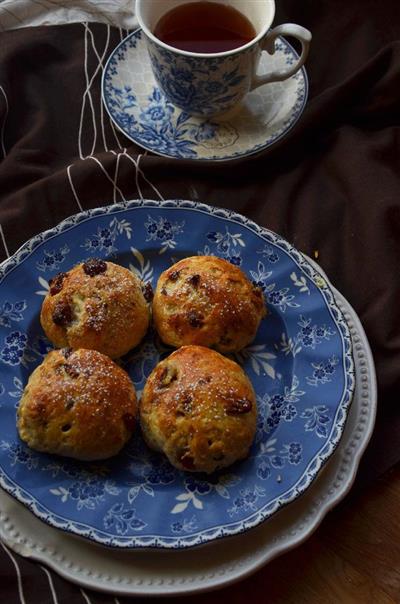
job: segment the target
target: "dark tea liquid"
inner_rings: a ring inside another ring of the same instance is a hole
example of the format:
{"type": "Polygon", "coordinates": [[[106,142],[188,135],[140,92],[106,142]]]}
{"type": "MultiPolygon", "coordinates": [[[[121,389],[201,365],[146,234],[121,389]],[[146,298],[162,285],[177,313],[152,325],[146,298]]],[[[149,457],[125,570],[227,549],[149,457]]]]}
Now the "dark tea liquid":
{"type": "Polygon", "coordinates": [[[198,53],[218,53],[232,50],[244,45],[252,40],[256,34],[254,27],[245,16],[233,7],[213,2],[200,1],[181,5],[167,12],[158,22],[153,33],[159,39],[169,45],[178,49],[198,53]]]}

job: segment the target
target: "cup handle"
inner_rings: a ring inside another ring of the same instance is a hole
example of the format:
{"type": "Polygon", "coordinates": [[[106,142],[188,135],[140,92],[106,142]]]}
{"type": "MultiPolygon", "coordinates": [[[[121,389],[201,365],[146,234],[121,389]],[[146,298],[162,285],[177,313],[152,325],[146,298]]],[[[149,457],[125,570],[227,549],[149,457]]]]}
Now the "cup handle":
{"type": "Polygon", "coordinates": [[[285,80],[293,75],[302,67],[306,60],[308,55],[310,43],[312,38],[311,32],[302,26],[288,23],[280,25],[269,31],[260,43],[261,49],[266,51],[272,55],[275,51],[275,41],[280,35],[296,37],[301,42],[302,48],[301,54],[297,62],[286,69],[277,70],[265,75],[260,75],[254,74],[252,80],[250,90],[252,90],[267,83],[285,80]]]}

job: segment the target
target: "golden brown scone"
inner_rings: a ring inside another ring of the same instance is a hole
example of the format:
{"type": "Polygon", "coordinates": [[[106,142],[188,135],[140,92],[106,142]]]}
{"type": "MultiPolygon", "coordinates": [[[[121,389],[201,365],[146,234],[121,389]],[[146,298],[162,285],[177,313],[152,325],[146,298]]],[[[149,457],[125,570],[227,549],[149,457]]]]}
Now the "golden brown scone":
{"type": "Polygon", "coordinates": [[[199,346],[184,346],[159,363],[149,377],[144,388],[140,404],[140,416],[142,429],[145,440],[150,447],[165,454],[173,466],[182,470],[211,473],[247,456],[255,434],[257,414],[256,399],[251,383],[239,365],[211,349],[199,346]]]}
{"type": "Polygon", "coordinates": [[[20,437],[32,448],[41,451],[86,460],[106,459],[117,454],[130,438],[134,429],[137,412],[137,401],[134,387],[127,373],[106,356],[96,351],[81,349],[74,351],[70,349],[51,351],[32,374],[24,391],[17,412],[17,425],[20,437]]]}
{"type": "Polygon", "coordinates": [[[266,315],[266,310],[262,290],[252,285],[241,269],[221,258],[210,256],[195,256],[183,259],[161,274],[156,289],[153,302],[153,314],[155,326],[162,340],[173,347],[191,344],[213,347],[222,352],[231,352],[238,351],[247,345],[254,339],[261,320],[266,315]]]}
{"type": "Polygon", "coordinates": [[[113,358],[121,357],[141,341],[148,328],[150,317],[150,312],[142,291],[140,280],[127,269],[113,263],[94,258],[76,266],[66,273],[60,273],[49,282],[50,290],[43,303],[40,318],[42,326],[47,336],[56,347],[86,348],[96,350],[113,358]]]}

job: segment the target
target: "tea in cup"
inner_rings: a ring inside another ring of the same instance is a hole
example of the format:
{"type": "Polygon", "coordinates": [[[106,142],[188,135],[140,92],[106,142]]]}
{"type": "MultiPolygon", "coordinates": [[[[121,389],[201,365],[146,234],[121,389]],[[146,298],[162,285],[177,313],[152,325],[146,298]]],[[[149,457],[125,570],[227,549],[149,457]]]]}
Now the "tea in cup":
{"type": "Polygon", "coordinates": [[[203,117],[210,117],[222,114],[236,106],[249,91],[268,83],[285,80],[295,74],[303,65],[307,57],[312,36],[308,30],[296,24],[284,24],[270,29],[275,13],[275,0],[218,0],[214,1],[194,0],[136,0],[136,16],[145,36],[155,79],[168,100],[186,113],[203,117]],[[261,75],[257,71],[262,51],[273,54],[275,50],[275,41],[280,35],[296,37],[302,45],[301,55],[295,63],[279,70],[272,69],[261,75]]]}

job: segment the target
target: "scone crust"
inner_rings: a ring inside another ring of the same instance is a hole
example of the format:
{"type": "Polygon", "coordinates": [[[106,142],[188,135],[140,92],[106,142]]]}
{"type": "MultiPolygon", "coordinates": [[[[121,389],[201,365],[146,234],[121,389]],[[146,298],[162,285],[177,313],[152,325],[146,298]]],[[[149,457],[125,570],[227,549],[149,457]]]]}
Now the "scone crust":
{"type": "Polygon", "coordinates": [[[240,268],[223,259],[212,256],[195,256],[183,259],[162,273],[158,281],[153,302],[153,314],[155,326],[161,338],[165,343],[174,347],[192,344],[213,347],[223,353],[238,351],[249,344],[254,339],[261,320],[267,314],[262,291],[252,284],[240,268]]]}
{"type": "Polygon", "coordinates": [[[90,270],[85,272],[85,263],[78,264],[68,272],[56,276],[50,283],[50,290],[43,302],[40,318],[41,324],[49,340],[57,347],[86,348],[96,350],[113,358],[118,358],[133,348],[142,340],[149,326],[150,312],[142,291],[140,280],[126,268],[110,262],[100,261],[102,272],[92,275],[90,270]]]}
{"type": "Polygon", "coordinates": [[[189,471],[211,473],[247,456],[255,435],[257,415],[256,398],[250,381],[240,366],[217,352],[205,347],[191,345],[180,348],[158,364],[149,377],[144,388],[140,404],[140,418],[143,435],[150,448],[163,452],[177,469],[189,471]]]}
{"type": "Polygon", "coordinates": [[[138,408],[135,389],[127,373],[106,356],[96,351],[81,349],[74,351],[68,349],[52,351],[48,354],[41,365],[32,373],[22,396],[17,413],[17,425],[20,437],[32,448],[41,451],[75,458],[81,460],[93,460],[104,459],[116,455],[130,438],[134,430],[138,408]]]}

